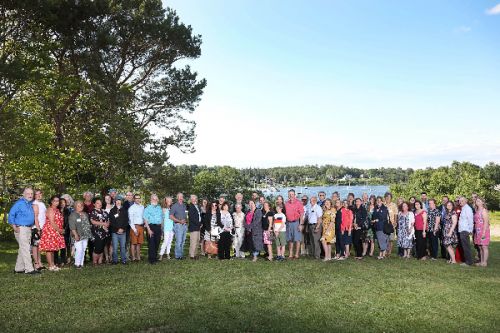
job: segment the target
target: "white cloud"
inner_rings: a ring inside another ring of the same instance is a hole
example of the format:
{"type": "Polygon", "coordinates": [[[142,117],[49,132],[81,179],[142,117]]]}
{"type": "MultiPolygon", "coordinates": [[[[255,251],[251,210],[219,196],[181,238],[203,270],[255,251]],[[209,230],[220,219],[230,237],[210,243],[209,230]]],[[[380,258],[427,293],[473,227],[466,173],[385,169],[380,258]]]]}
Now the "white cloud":
{"type": "Polygon", "coordinates": [[[471,31],[473,29],[469,26],[461,26],[457,28],[456,27],[455,32],[460,33],[467,33],[471,31]]]}
{"type": "Polygon", "coordinates": [[[489,15],[499,15],[500,13],[500,3],[491,8],[486,10],[486,14],[489,15]]]}

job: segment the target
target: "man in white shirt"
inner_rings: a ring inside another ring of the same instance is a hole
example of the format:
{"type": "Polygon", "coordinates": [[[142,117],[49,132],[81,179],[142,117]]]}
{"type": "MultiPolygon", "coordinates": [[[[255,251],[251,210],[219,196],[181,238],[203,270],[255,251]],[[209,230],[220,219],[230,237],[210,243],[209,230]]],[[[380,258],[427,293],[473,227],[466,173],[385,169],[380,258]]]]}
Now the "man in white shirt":
{"type": "Polygon", "coordinates": [[[134,203],[128,209],[129,221],[130,229],[130,236],[131,246],[130,244],[132,262],[140,259],[141,246],[144,240],[144,222],[143,217],[144,211],[144,207],[141,203],[141,197],[137,193],[134,197],[134,203]]]}
{"type": "Polygon", "coordinates": [[[321,251],[321,247],[320,240],[322,233],[321,227],[323,211],[321,207],[317,202],[317,196],[312,196],[310,200],[310,205],[307,210],[307,218],[309,233],[308,231],[309,241],[309,255],[314,255],[315,259],[320,259],[321,251]]]}
{"type": "Polygon", "coordinates": [[[473,217],[473,213],[472,208],[468,205],[467,200],[464,196],[459,199],[460,206],[462,207],[458,223],[458,229],[460,240],[460,242],[464,252],[465,262],[461,265],[472,265],[472,256],[470,246],[470,237],[473,231],[474,224],[473,217]]]}

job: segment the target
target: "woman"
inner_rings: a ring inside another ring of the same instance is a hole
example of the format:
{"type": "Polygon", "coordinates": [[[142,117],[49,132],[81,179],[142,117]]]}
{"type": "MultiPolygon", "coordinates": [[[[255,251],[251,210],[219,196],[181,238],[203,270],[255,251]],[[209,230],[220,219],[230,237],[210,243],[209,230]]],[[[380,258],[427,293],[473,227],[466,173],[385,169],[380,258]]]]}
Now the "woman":
{"type": "Polygon", "coordinates": [[[104,198],[103,210],[107,212],[109,216],[109,214],[111,210],[114,206],[113,201],[112,203],[112,198],[108,193],[104,198]]]}
{"type": "MultiPolygon", "coordinates": [[[[113,246],[112,243],[112,237],[108,237],[105,246],[104,251],[104,255],[106,259],[106,263],[110,264],[112,261],[113,246]]],[[[104,198],[103,209],[108,215],[108,217],[110,216],[110,212],[111,210],[114,206],[112,198],[108,193],[104,198]]]]}
{"type": "Polygon", "coordinates": [[[40,250],[46,252],[46,257],[49,265],[48,270],[53,271],[59,271],[60,269],[54,264],[54,252],[59,250],[65,247],[64,234],[64,227],[63,229],[64,219],[58,207],[59,205],[59,196],[52,196],[50,199],[50,205],[46,213],[46,220],[42,230],[42,234],[39,245],[40,250]]]}
{"type": "Polygon", "coordinates": [[[372,214],[372,223],[374,226],[379,247],[380,251],[379,255],[377,259],[381,260],[385,258],[386,252],[388,245],[389,235],[384,233],[384,225],[389,223],[388,218],[388,210],[383,203],[383,198],[379,195],[376,200],[376,205],[372,214]]]}
{"type": "Polygon", "coordinates": [[[426,241],[427,219],[427,212],[423,208],[422,202],[417,200],[414,205],[415,209],[415,223],[414,227],[415,229],[416,249],[416,253],[417,259],[422,260],[426,260],[426,241]]]}
{"type": "Polygon", "coordinates": [[[63,194],[61,198],[65,200],[66,204],[62,212],[65,222],[65,232],[64,237],[66,245],[66,264],[70,265],[71,260],[74,256],[74,246],[70,228],[69,227],[69,218],[70,214],[74,211],[74,201],[72,197],[68,194],[63,194]]]}
{"type": "Polygon", "coordinates": [[[163,241],[160,250],[160,254],[159,261],[163,260],[163,255],[167,253],[167,259],[170,259],[170,254],[171,246],[174,234],[173,227],[174,229],[174,223],[170,216],[170,209],[172,205],[172,197],[169,196],[164,198],[163,205],[163,216],[164,216],[162,225],[163,235],[163,241]]]}
{"type": "Polygon", "coordinates": [[[356,198],[355,200],[354,213],[353,211],[354,216],[353,227],[353,242],[356,254],[355,258],[358,260],[363,260],[363,240],[362,240],[367,218],[367,213],[366,209],[362,206],[362,202],[360,198],[356,198]]]}
{"type": "Polygon", "coordinates": [[[449,263],[456,264],[455,255],[455,249],[458,243],[457,225],[458,219],[457,215],[455,211],[455,207],[454,202],[450,201],[446,203],[446,209],[443,221],[443,238],[442,243],[445,247],[450,257],[449,263]]]}
{"type": "Polygon", "coordinates": [[[282,195],[278,195],[276,198],[275,205],[276,208],[279,205],[281,205],[283,209],[282,211],[284,215],[285,213],[286,215],[285,204],[284,197],[282,195]]]}
{"type": "Polygon", "coordinates": [[[259,254],[264,248],[263,243],[262,215],[262,211],[256,207],[255,201],[251,200],[249,202],[249,211],[247,214],[245,226],[246,233],[245,234],[245,239],[249,238],[251,242],[250,246],[253,257],[252,262],[256,262],[259,254]]]}
{"type": "Polygon", "coordinates": [[[398,197],[397,202],[397,206],[399,211],[402,211],[402,204],[405,202],[403,197],[398,197]]]}
{"type": "MultiPolygon", "coordinates": [[[[205,219],[203,223],[204,225],[205,235],[204,233],[205,246],[207,246],[211,243],[216,243],[219,237],[219,226],[221,223],[221,214],[219,210],[218,201],[214,201],[206,209],[205,219]]],[[[206,253],[208,259],[212,259],[212,254],[206,253]]]]}
{"type": "Polygon", "coordinates": [[[409,204],[404,201],[401,205],[401,212],[398,213],[398,247],[403,249],[403,258],[409,259],[411,256],[411,250],[413,246],[414,228],[415,218],[414,213],[410,211],[409,204]]]}
{"type": "Polygon", "coordinates": [[[94,201],[94,208],[90,216],[90,220],[92,225],[91,231],[94,238],[93,263],[94,266],[103,264],[103,257],[104,249],[108,241],[109,236],[109,225],[110,225],[108,213],[102,208],[103,204],[101,198],[96,198],[94,201]]]}
{"type": "Polygon", "coordinates": [[[334,203],[336,212],[335,219],[335,232],[336,242],[335,240],[336,253],[335,260],[343,260],[343,259],[345,255],[345,248],[343,244],[343,237],[341,229],[342,223],[342,219],[343,215],[342,212],[344,209],[343,205],[341,200],[335,200],[334,203]]]}
{"type": "Polygon", "coordinates": [[[31,245],[32,255],[34,262],[34,268],[39,271],[46,268],[42,265],[41,254],[39,248],[39,244],[42,233],[43,228],[45,224],[46,218],[46,213],[47,209],[45,204],[43,202],[43,190],[37,189],[34,193],[34,200],[32,203],[32,205],[35,217],[35,223],[32,229],[31,240],[31,245]]]}
{"type": "Polygon", "coordinates": [[[476,210],[474,214],[474,227],[475,231],[474,240],[474,244],[478,246],[480,251],[480,262],[475,265],[479,266],[486,267],[489,254],[489,250],[488,248],[490,240],[490,233],[489,218],[488,211],[483,198],[477,197],[476,200],[476,210]]]}
{"type": "Polygon", "coordinates": [[[265,246],[266,244],[267,250],[268,255],[267,260],[272,261],[273,259],[273,246],[272,248],[273,240],[274,235],[272,231],[274,212],[271,211],[270,203],[266,201],[263,205],[262,220],[263,238],[263,242],[265,246]]]}
{"type": "Polygon", "coordinates": [[[71,232],[74,239],[75,253],[75,267],[79,269],[83,268],[85,253],[87,247],[88,241],[92,237],[91,226],[88,215],[84,211],[84,203],[81,201],[75,201],[75,211],[70,214],[69,219],[69,224],[71,232]]]}
{"type": "Polygon", "coordinates": [[[340,260],[344,260],[349,258],[350,252],[350,246],[352,243],[352,237],[353,217],[353,213],[351,209],[350,203],[348,200],[344,200],[343,205],[343,209],[341,210],[342,218],[341,226],[342,240],[344,247],[344,256],[338,259],[340,260]]]}
{"type": "Polygon", "coordinates": [[[412,197],[410,197],[409,202],[410,212],[411,210],[414,214],[415,212],[415,205],[416,199],[413,195],[412,197]]]}
{"type": "Polygon", "coordinates": [[[122,206],[123,198],[122,196],[117,196],[115,200],[115,205],[110,211],[109,217],[110,219],[110,227],[112,235],[113,253],[112,264],[118,264],[118,244],[120,247],[121,262],[124,266],[127,262],[126,244],[126,232],[128,225],[128,214],[124,207],[122,206]]]}
{"type": "Polygon", "coordinates": [[[240,250],[243,242],[244,234],[244,229],[245,215],[242,210],[243,208],[241,204],[235,204],[235,211],[232,216],[233,217],[234,227],[235,232],[234,233],[234,240],[233,245],[235,253],[236,258],[245,258],[244,252],[240,250]]]}
{"type": "Polygon", "coordinates": [[[321,240],[325,254],[324,261],[328,261],[332,260],[331,255],[332,250],[331,245],[335,238],[335,221],[336,211],[332,204],[331,199],[326,199],[324,203],[322,220],[323,228],[321,240]]]}
{"type": "Polygon", "coordinates": [[[202,199],[202,203],[200,208],[201,216],[201,220],[202,222],[200,228],[200,252],[202,256],[205,256],[205,249],[204,233],[205,235],[204,225],[203,221],[205,221],[205,218],[206,210],[208,206],[208,200],[206,199],[202,199]]]}
{"type": "Polygon", "coordinates": [[[371,222],[373,213],[376,205],[376,197],[373,195],[371,195],[368,202],[366,206],[367,216],[367,220],[365,224],[365,228],[363,236],[363,256],[367,256],[367,251],[369,257],[373,257],[374,253],[375,246],[375,233],[374,226],[371,222]],[[368,246],[370,249],[368,251],[368,246]]]}
{"type": "Polygon", "coordinates": [[[228,202],[224,202],[221,207],[219,228],[220,226],[221,230],[219,235],[218,252],[218,256],[220,260],[230,260],[230,250],[232,242],[232,238],[231,234],[233,227],[233,220],[231,215],[229,211],[229,206],[228,202]]]}
{"type": "Polygon", "coordinates": [[[67,209],[67,201],[63,198],[61,196],[59,203],[59,207],[58,207],[63,217],[63,224],[65,244],[66,246],[62,249],[54,253],[55,258],[54,259],[56,265],[60,267],[62,267],[66,264],[67,258],[67,248],[68,242],[66,238],[66,229],[69,228],[68,223],[69,216],[70,214],[69,209],[67,209]]]}

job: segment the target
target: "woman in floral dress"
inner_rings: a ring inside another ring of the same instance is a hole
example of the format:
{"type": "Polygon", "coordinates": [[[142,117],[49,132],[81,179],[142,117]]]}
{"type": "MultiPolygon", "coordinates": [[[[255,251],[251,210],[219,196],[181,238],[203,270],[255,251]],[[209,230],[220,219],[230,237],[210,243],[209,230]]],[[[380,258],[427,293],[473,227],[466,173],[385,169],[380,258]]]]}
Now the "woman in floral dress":
{"type": "Polygon", "coordinates": [[[40,250],[46,252],[47,261],[49,266],[47,270],[54,271],[58,271],[59,269],[54,262],[54,252],[58,251],[61,249],[65,248],[64,232],[65,234],[64,225],[64,218],[58,207],[60,201],[58,196],[52,196],[50,199],[50,205],[46,212],[46,222],[44,225],[39,245],[40,250]]]}
{"type": "Polygon", "coordinates": [[[443,229],[443,238],[442,243],[446,248],[450,256],[450,260],[448,262],[452,264],[456,264],[455,255],[455,250],[454,250],[458,243],[457,226],[458,219],[455,210],[455,206],[453,202],[449,201],[446,205],[446,209],[443,221],[444,226],[443,229]]]}
{"type": "Polygon", "coordinates": [[[103,205],[101,199],[96,198],[94,202],[94,208],[89,217],[92,225],[91,229],[94,240],[93,261],[93,265],[99,265],[103,263],[103,254],[107,243],[110,236],[109,229],[109,225],[110,223],[108,213],[102,207],[103,205]]]}
{"type": "Polygon", "coordinates": [[[332,202],[330,199],[326,199],[324,203],[322,220],[323,228],[322,236],[321,240],[325,254],[324,260],[322,261],[327,261],[331,260],[331,254],[332,250],[331,245],[335,239],[335,221],[336,211],[334,207],[332,207],[332,202]]]}
{"type": "Polygon", "coordinates": [[[476,198],[476,211],[474,215],[474,225],[475,231],[474,240],[474,244],[478,246],[480,250],[480,257],[481,261],[475,265],[486,267],[489,253],[490,232],[489,219],[488,211],[482,198],[476,198]]]}
{"type": "Polygon", "coordinates": [[[410,252],[413,246],[414,227],[415,219],[414,213],[410,211],[409,204],[404,201],[401,206],[401,212],[398,213],[398,247],[404,250],[403,258],[411,258],[410,252]]]}

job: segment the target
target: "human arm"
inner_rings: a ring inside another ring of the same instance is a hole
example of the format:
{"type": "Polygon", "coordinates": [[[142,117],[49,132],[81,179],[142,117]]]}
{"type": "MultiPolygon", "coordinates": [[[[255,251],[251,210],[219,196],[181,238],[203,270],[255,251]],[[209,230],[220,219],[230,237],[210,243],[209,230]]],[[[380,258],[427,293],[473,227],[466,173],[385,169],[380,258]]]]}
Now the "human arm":
{"type": "Polygon", "coordinates": [[[68,219],[69,226],[72,235],[75,240],[79,242],[80,238],[77,232],[76,225],[76,221],[77,217],[75,214],[77,213],[74,213],[70,215],[68,219]]]}
{"type": "Polygon", "coordinates": [[[57,233],[61,234],[61,230],[57,225],[55,222],[55,215],[54,210],[53,208],[49,208],[47,211],[47,215],[49,220],[49,222],[51,226],[57,233]]]}
{"type": "Polygon", "coordinates": [[[484,239],[486,236],[486,231],[489,230],[489,215],[487,210],[485,209],[483,209],[481,213],[483,218],[483,226],[482,230],[481,239],[484,239]]]}
{"type": "Polygon", "coordinates": [[[440,229],[441,217],[439,215],[437,216],[436,217],[434,230],[434,234],[436,234],[440,229]]]}
{"type": "Polygon", "coordinates": [[[456,215],[452,215],[452,225],[449,232],[448,231],[447,237],[451,237],[451,236],[455,229],[457,224],[458,220],[456,215]]]}
{"type": "Polygon", "coordinates": [[[31,206],[33,207],[34,215],[34,221],[37,231],[38,234],[40,234],[40,227],[38,217],[39,213],[39,209],[38,205],[34,204],[31,206]]]}
{"type": "MultiPolygon", "coordinates": [[[[144,225],[146,229],[149,236],[150,237],[154,234],[149,225],[149,221],[151,218],[150,206],[149,206],[145,208],[143,214],[143,219],[144,225]]],[[[137,231],[135,231],[136,233],[137,236],[137,231]]]]}
{"type": "Polygon", "coordinates": [[[128,210],[129,224],[131,229],[137,237],[138,233],[134,222],[136,219],[136,213],[134,207],[134,205],[132,205],[128,210]]]}
{"type": "Polygon", "coordinates": [[[426,238],[427,222],[427,212],[424,211],[422,214],[423,220],[423,238],[426,238]]]}

